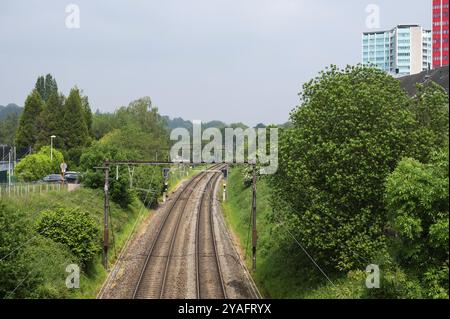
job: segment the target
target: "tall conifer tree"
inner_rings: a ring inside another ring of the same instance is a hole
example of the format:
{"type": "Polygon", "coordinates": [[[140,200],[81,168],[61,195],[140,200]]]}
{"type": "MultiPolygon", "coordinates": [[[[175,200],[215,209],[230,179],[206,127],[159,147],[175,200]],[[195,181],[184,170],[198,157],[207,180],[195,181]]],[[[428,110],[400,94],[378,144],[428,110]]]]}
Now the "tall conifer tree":
{"type": "Polygon", "coordinates": [[[54,141],[54,147],[62,149],[64,148],[64,138],[63,140],[65,126],[64,121],[64,110],[63,103],[64,97],[59,95],[57,92],[52,92],[49,97],[40,115],[38,121],[39,121],[38,128],[39,126],[38,139],[35,147],[40,147],[45,145],[49,145],[50,141],[50,136],[55,135],[58,137],[54,141]]]}
{"type": "Polygon", "coordinates": [[[36,89],[27,97],[25,102],[24,109],[20,119],[19,125],[16,138],[16,146],[20,148],[26,148],[34,146],[37,139],[38,131],[38,122],[37,120],[44,106],[44,104],[40,95],[36,89]]]}
{"type": "Polygon", "coordinates": [[[88,143],[89,139],[88,128],[86,124],[84,112],[79,90],[77,88],[73,88],[70,93],[65,102],[64,109],[65,107],[64,122],[64,135],[65,145],[67,149],[83,147],[88,143]]]}

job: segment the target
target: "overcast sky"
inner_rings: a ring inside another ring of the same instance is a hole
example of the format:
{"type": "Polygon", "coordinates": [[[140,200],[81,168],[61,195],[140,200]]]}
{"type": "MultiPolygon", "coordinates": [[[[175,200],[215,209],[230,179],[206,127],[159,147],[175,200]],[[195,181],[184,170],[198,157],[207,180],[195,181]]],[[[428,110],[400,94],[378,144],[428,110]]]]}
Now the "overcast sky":
{"type": "Polygon", "coordinates": [[[34,85],[37,77],[49,73],[55,76],[60,89],[65,95],[75,84],[89,96],[93,110],[111,111],[142,96],[150,96],[162,114],[190,119],[210,120],[215,119],[231,122],[241,121],[252,125],[258,123],[281,123],[286,121],[292,108],[298,104],[298,94],[302,84],[330,64],[342,65],[359,63],[361,59],[361,33],[366,31],[366,6],[373,3],[379,5],[382,30],[398,24],[416,23],[431,28],[431,0],[238,0],[210,0],[88,1],[0,0],[0,104],[5,105],[11,102],[21,105],[34,85]],[[78,4],[80,11],[80,29],[66,28],[66,4],[78,4]]]}

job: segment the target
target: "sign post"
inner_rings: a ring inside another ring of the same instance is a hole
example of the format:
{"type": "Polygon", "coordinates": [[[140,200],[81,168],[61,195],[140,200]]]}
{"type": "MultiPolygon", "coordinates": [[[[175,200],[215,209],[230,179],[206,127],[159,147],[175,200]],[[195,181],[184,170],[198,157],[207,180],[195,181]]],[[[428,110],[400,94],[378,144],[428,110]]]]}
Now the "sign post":
{"type": "Polygon", "coordinates": [[[64,178],[67,167],[67,164],[64,162],[63,161],[60,165],[62,179],[61,183],[62,183],[63,186],[64,184],[64,178]]]}

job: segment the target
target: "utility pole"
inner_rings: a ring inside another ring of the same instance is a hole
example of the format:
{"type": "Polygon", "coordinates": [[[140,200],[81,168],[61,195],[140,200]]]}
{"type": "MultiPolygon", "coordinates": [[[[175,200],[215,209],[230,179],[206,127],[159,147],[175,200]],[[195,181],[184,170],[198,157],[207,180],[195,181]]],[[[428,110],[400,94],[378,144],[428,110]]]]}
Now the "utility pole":
{"type": "Polygon", "coordinates": [[[9,150],[8,159],[8,196],[12,195],[11,194],[11,149],[9,150]]]}
{"type": "Polygon", "coordinates": [[[14,145],[13,150],[13,161],[12,174],[14,174],[14,172],[16,164],[17,159],[16,154],[16,148],[14,145]]]}
{"type": "Polygon", "coordinates": [[[252,200],[252,252],[252,256],[253,254],[252,263],[252,270],[256,272],[256,250],[257,240],[256,219],[256,166],[257,165],[253,164],[253,172],[252,193],[253,193],[252,200]]]}
{"type": "Polygon", "coordinates": [[[105,269],[108,270],[108,258],[109,236],[109,227],[108,223],[109,207],[109,163],[110,162],[106,161],[104,167],[105,174],[104,195],[104,222],[103,255],[103,261],[105,269]]]}

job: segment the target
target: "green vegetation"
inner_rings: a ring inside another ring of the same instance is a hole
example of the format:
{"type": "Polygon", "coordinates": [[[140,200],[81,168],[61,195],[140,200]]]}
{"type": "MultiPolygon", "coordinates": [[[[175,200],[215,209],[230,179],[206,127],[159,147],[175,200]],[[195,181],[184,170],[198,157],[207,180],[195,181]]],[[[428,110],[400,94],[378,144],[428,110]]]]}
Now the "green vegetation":
{"type": "MultiPolygon", "coordinates": [[[[34,152],[21,160],[15,171],[21,181],[35,181],[48,174],[58,172],[60,163],[68,157],[70,169],[78,169],[83,175],[83,188],[70,192],[53,192],[42,194],[30,194],[26,197],[8,198],[2,197],[0,205],[0,226],[2,230],[0,237],[0,296],[7,298],[94,298],[107,275],[101,263],[103,213],[103,194],[104,178],[103,171],[94,168],[103,165],[106,160],[131,160],[168,159],[168,135],[164,121],[148,97],[131,102],[128,107],[122,107],[112,114],[91,114],[87,97],[74,87],[67,98],[58,94],[56,83],[51,76],[39,78],[35,89],[28,99],[21,122],[21,132],[28,126],[40,134],[18,134],[17,139],[24,145],[32,145],[34,152]],[[66,289],[66,266],[73,263],[79,265],[82,271],[79,289],[66,289]],[[54,140],[53,161],[50,160],[50,148],[45,144],[52,133],[58,136],[54,140]],[[111,121],[107,129],[98,130],[98,119],[106,117],[111,121]],[[97,140],[93,140],[91,134],[96,134],[97,140]]],[[[110,166],[110,196],[111,200],[110,217],[110,262],[114,262],[115,258],[134,228],[147,214],[148,208],[156,206],[163,188],[163,176],[161,167],[151,166],[110,166]]],[[[169,186],[173,187],[185,176],[177,171],[170,174],[169,186]]]]}
{"type": "MultiPolygon", "coordinates": [[[[163,119],[158,113],[157,108],[151,107],[151,100],[147,97],[131,102],[128,107],[120,107],[117,112],[107,117],[112,121],[108,131],[103,131],[104,135],[82,154],[79,166],[85,175],[84,184],[90,188],[103,188],[103,173],[93,168],[97,166],[102,166],[105,161],[132,160],[155,160],[159,157],[165,160],[168,156],[168,134],[165,128],[163,119]]],[[[111,199],[125,208],[136,196],[149,207],[154,207],[157,203],[157,198],[161,194],[163,186],[163,178],[161,167],[149,166],[142,167],[112,166],[111,171],[111,199]]],[[[99,132],[98,128],[97,115],[94,115],[93,132],[99,132]]]]}
{"type": "Polygon", "coordinates": [[[16,167],[16,174],[19,180],[27,182],[31,181],[35,181],[46,175],[54,173],[59,173],[60,169],[59,165],[64,161],[63,154],[59,151],[57,149],[53,149],[53,162],[51,159],[51,152],[50,147],[46,146],[42,147],[38,153],[28,155],[19,162],[16,167]]]}
{"type": "MultiPolygon", "coordinates": [[[[260,235],[262,261],[256,279],[265,294],[274,297],[379,298],[448,298],[448,158],[441,155],[437,161],[435,153],[448,153],[448,95],[437,85],[420,88],[416,97],[409,98],[395,79],[376,69],[360,66],[350,67],[340,70],[333,66],[305,85],[300,95],[302,104],[291,113],[292,128],[282,129],[279,146],[279,168],[277,173],[259,182],[270,186],[270,204],[264,195],[265,186],[261,187],[263,195],[263,220],[270,220],[270,227],[260,226],[264,235],[260,235]],[[369,264],[378,264],[381,270],[381,289],[362,289],[365,269],[369,264]],[[298,243],[310,252],[318,266],[313,268],[298,243]],[[318,267],[324,271],[334,284],[322,275],[318,267]]],[[[243,208],[245,188],[249,183],[244,170],[241,185],[234,186],[230,179],[230,204],[225,205],[227,214],[233,216],[250,210],[250,202],[243,208]],[[233,186],[242,188],[235,193],[239,200],[233,199],[233,186]]],[[[231,220],[243,240],[243,236],[240,224],[231,220]]]]}
{"type": "MultiPolygon", "coordinates": [[[[101,191],[82,188],[72,192],[53,192],[42,194],[31,194],[25,198],[3,198],[0,203],[0,259],[0,296],[8,298],[94,298],[107,275],[101,264],[101,228],[103,224],[103,197],[101,191]],[[79,289],[66,289],[65,280],[69,273],[65,271],[67,265],[73,263],[79,265],[82,270],[79,289]]],[[[112,229],[110,236],[111,240],[110,263],[114,261],[132,230],[136,220],[147,216],[147,210],[140,201],[134,200],[125,210],[112,202],[110,225],[112,229]]]]}
{"type": "MultiPolygon", "coordinates": [[[[448,162],[449,114],[447,93],[437,85],[418,86],[417,95],[410,99],[397,80],[374,68],[359,66],[342,69],[332,66],[304,85],[300,94],[301,104],[292,111],[289,123],[280,127],[279,168],[275,175],[258,177],[257,204],[258,243],[257,270],[253,275],[264,296],[275,298],[448,298],[449,252],[448,162]],[[382,286],[378,289],[366,289],[366,267],[370,264],[380,265],[382,286]]],[[[13,140],[4,130],[18,126],[15,139],[19,147],[31,147],[34,152],[22,160],[15,170],[20,181],[34,181],[59,170],[59,163],[66,159],[71,170],[76,169],[82,173],[85,188],[69,193],[30,194],[27,198],[2,198],[0,204],[0,295],[7,298],[94,297],[106,275],[101,265],[99,252],[103,211],[103,171],[95,169],[108,161],[167,159],[169,148],[168,127],[176,125],[192,129],[192,122],[161,116],[147,96],[107,114],[91,113],[88,99],[79,89],[73,88],[67,98],[58,92],[56,81],[48,75],[38,79],[35,89],[28,96],[19,122],[12,117],[0,124],[0,135],[13,140]],[[65,266],[71,263],[81,264],[83,273],[80,290],[69,290],[64,286],[65,266]],[[54,161],[50,162],[49,135],[56,135],[53,153],[54,161]]],[[[113,260],[144,211],[156,205],[163,189],[162,167],[110,165],[110,183],[113,260]]],[[[251,172],[245,167],[233,167],[229,176],[227,202],[223,203],[225,218],[240,241],[248,267],[251,262],[250,210],[251,204],[251,172]]],[[[168,181],[172,189],[187,172],[179,167],[173,170],[168,181]]],[[[225,128],[225,123],[214,121],[203,126],[225,128]]],[[[230,126],[246,128],[245,124],[237,123],[230,126]]]]}
{"type": "Polygon", "coordinates": [[[41,76],[37,80],[35,87],[26,100],[23,112],[20,118],[15,139],[16,145],[19,149],[34,149],[38,150],[43,146],[49,143],[50,136],[55,135],[54,146],[62,151],[70,166],[74,168],[78,166],[80,157],[85,147],[89,145],[91,141],[92,114],[87,97],[82,95],[82,91],[75,87],[70,92],[67,98],[58,92],[58,87],[55,79],[49,73],[45,78],[41,76]]]}
{"type": "Polygon", "coordinates": [[[95,223],[95,219],[90,216],[88,212],[75,209],[70,210],[61,208],[54,210],[48,210],[41,212],[41,216],[37,223],[36,229],[37,233],[58,243],[64,244],[80,262],[84,266],[93,259],[94,256],[100,249],[98,241],[100,230],[95,223]]]}
{"type": "Polygon", "coordinates": [[[388,212],[389,226],[398,234],[392,241],[392,247],[395,258],[402,266],[410,270],[419,280],[424,292],[424,297],[433,298],[448,298],[448,289],[449,232],[449,206],[448,177],[449,165],[448,150],[434,155],[434,158],[430,164],[423,164],[413,159],[405,159],[400,162],[395,170],[388,178],[386,184],[386,204],[388,212]]]}
{"type": "Polygon", "coordinates": [[[6,106],[0,106],[0,144],[8,145],[12,145],[14,142],[17,129],[19,122],[20,115],[22,112],[22,108],[14,104],[9,104],[6,106]]]}
{"type": "MultiPolygon", "coordinates": [[[[351,271],[345,278],[332,278],[334,285],[329,283],[298,246],[282,224],[278,221],[273,219],[270,201],[271,191],[266,178],[260,178],[257,184],[257,226],[258,232],[257,255],[257,271],[251,273],[262,295],[268,298],[360,298],[364,292],[365,273],[361,271],[351,271]]],[[[240,240],[240,244],[247,267],[251,270],[251,235],[250,231],[251,195],[251,188],[245,185],[246,170],[241,167],[234,167],[230,171],[228,182],[228,199],[223,205],[225,218],[230,227],[240,240]]]]}
{"type": "Polygon", "coordinates": [[[19,126],[17,130],[16,141],[16,145],[20,148],[28,148],[32,146],[36,143],[39,130],[38,124],[37,120],[44,106],[44,103],[38,91],[34,89],[31,94],[27,98],[25,102],[24,109],[19,122],[19,126]]]}

